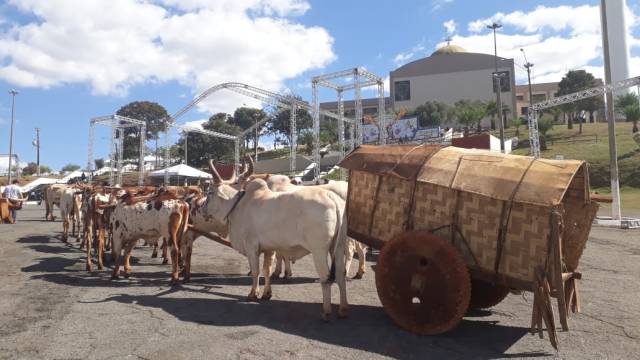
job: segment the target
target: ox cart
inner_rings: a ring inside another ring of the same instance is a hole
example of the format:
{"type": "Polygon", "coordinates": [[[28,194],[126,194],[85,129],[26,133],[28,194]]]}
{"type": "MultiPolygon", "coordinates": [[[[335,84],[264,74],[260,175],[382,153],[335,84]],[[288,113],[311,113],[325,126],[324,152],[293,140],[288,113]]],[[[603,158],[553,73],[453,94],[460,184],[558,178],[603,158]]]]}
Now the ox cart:
{"type": "Polygon", "coordinates": [[[568,330],[568,313],[580,311],[578,284],[581,275],[577,269],[598,205],[590,198],[588,166],[584,161],[535,159],[528,157],[434,145],[404,146],[367,146],[363,145],[344,159],[339,165],[349,171],[349,185],[347,207],[348,235],[380,251],[375,271],[377,292],[384,309],[396,324],[412,333],[428,335],[444,333],[454,328],[470,308],[487,308],[498,304],[511,291],[532,291],[534,296],[530,331],[543,337],[543,322],[552,345],[558,348],[552,298],[556,299],[560,322],[564,330],[568,330]]]}

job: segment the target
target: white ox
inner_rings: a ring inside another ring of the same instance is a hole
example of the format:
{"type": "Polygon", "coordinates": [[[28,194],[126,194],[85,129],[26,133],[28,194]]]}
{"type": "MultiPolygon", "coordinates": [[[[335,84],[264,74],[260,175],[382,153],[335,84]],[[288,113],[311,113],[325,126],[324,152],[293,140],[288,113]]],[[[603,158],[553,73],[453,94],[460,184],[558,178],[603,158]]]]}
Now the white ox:
{"type": "Polygon", "coordinates": [[[64,192],[68,187],[68,185],[62,184],[53,184],[46,187],[44,191],[45,208],[46,210],[45,216],[46,220],[54,221],[53,210],[53,205],[60,207],[60,203],[62,196],[64,192]]]}
{"type": "Polygon", "coordinates": [[[228,238],[233,248],[248,258],[254,283],[247,298],[252,301],[257,300],[259,291],[259,255],[264,252],[264,262],[265,286],[262,299],[267,300],[271,298],[271,287],[270,274],[275,251],[279,251],[286,256],[296,258],[310,252],[319,277],[323,295],[322,319],[328,321],[331,314],[331,282],[334,277],[338,284],[340,292],[339,317],[347,317],[348,311],[345,271],[345,253],[347,224],[344,202],[339,196],[327,190],[309,187],[293,192],[284,192],[280,193],[271,191],[264,180],[257,179],[247,183],[244,192],[225,184],[210,161],[210,170],[214,179],[214,184],[210,190],[205,212],[219,222],[228,222],[229,230],[228,238]],[[328,263],[328,254],[332,260],[331,269],[328,263]]]}
{"type": "MultiPolygon", "coordinates": [[[[352,238],[348,237],[347,243],[346,274],[348,276],[351,263],[353,259],[354,252],[358,253],[359,264],[357,273],[354,275],[354,279],[361,279],[366,270],[366,246],[352,238]]],[[[303,186],[294,185],[289,177],[284,175],[271,175],[266,180],[268,187],[272,190],[278,192],[285,192],[296,191],[303,188],[303,186]]],[[[344,181],[334,181],[327,184],[312,186],[316,188],[321,188],[333,192],[342,198],[345,203],[348,195],[348,183],[344,181]]],[[[285,268],[284,279],[292,276],[291,263],[299,259],[294,258],[288,258],[278,253],[276,256],[276,266],[273,275],[276,279],[282,273],[282,263],[284,263],[285,268]]],[[[252,169],[251,163],[249,168],[252,169]]]]}
{"type": "Polygon", "coordinates": [[[61,197],[59,205],[60,212],[63,223],[63,230],[62,241],[67,243],[70,223],[72,223],[72,230],[71,235],[76,237],[76,241],[79,241],[81,216],[81,212],[82,196],[83,190],[71,187],[64,189],[61,197]],[[77,227],[78,234],[76,234],[76,229],[77,227]]]}
{"type": "Polygon", "coordinates": [[[113,232],[112,249],[112,255],[115,259],[115,264],[111,279],[118,279],[121,260],[121,252],[124,248],[124,276],[129,277],[131,270],[129,260],[132,249],[141,238],[151,245],[157,244],[159,238],[167,238],[171,253],[172,271],[170,285],[177,284],[179,275],[178,266],[179,249],[178,245],[187,225],[189,216],[189,206],[185,201],[178,199],[173,195],[163,195],[145,202],[140,202],[129,204],[128,200],[132,195],[128,193],[116,204],[110,217],[110,225],[113,232]]]}

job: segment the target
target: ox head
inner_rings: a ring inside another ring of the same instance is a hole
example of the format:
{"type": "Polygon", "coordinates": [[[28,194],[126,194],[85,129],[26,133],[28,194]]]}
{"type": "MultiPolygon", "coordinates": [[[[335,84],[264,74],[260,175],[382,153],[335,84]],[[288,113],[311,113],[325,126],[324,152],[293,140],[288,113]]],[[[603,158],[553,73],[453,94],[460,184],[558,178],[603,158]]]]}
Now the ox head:
{"type": "Polygon", "coordinates": [[[211,216],[216,220],[220,222],[226,222],[225,218],[232,206],[233,199],[239,191],[233,187],[237,178],[234,170],[231,179],[227,180],[223,180],[213,164],[213,160],[209,160],[209,169],[212,176],[212,184],[211,184],[204,209],[205,213],[211,216]]]}

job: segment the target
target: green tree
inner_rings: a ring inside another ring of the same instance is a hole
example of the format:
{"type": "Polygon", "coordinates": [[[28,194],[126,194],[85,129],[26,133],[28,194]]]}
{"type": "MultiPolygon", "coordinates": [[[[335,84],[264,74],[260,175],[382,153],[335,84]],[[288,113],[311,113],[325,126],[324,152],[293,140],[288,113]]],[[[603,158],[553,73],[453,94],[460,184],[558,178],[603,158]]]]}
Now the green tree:
{"type": "Polygon", "coordinates": [[[629,121],[633,122],[632,134],[633,133],[637,133],[638,131],[638,120],[640,120],[640,107],[638,103],[636,101],[636,103],[629,105],[628,105],[622,109],[627,121],[629,121]]]}
{"type": "Polygon", "coordinates": [[[471,126],[476,125],[485,117],[486,113],[486,104],[478,101],[462,100],[458,100],[454,105],[454,116],[457,121],[464,129],[464,137],[469,136],[469,130],[471,126]]]}
{"type": "Polygon", "coordinates": [[[491,129],[491,130],[495,130],[496,128],[496,124],[495,120],[498,113],[497,108],[497,104],[495,100],[492,100],[487,102],[486,107],[486,115],[490,117],[491,129]]]}
{"type": "Polygon", "coordinates": [[[22,174],[25,175],[32,175],[37,173],[37,164],[34,162],[29,162],[27,166],[22,169],[22,174]]]}
{"type": "Polygon", "coordinates": [[[305,130],[305,131],[300,132],[298,138],[298,143],[301,145],[305,145],[305,150],[307,155],[311,155],[313,153],[314,147],[314,137],[313,132],[309,130],[305,130]]]}
{"type": "Polygon", "coordinates": [[[51,173],[52,171],[52,169],[48,166],[44,165],[40,165],[40,170],[41,174],[51,173]]]}
{"type": "Polygon", "coordinates": [[[66,172],[71,172],[80,169],[80,166],[75,164],[68,164],[63,167],[62,167],[61,171],[66,172]]]}
{"type": "MultiPolygon", "coordinates": [[[[158,152],[158,141],[161,132],[165,131],[168,124],[169,115],[164,107],[155,102],[143,101],[134,101],[120,108],[115,114],[146,122],[146,140],[155,140],[155,153],[157,158],[158,152]]],[[[130,127],[125,129],[124,148],[123,159],[137,159],[139,155],[139,131],[138,127],[130,127]]]]}
{"type": "MultiPolygon", "coordinates": [[[[289,144],[291,144],[290,113],[290,107],[280,107],[272,107],[269,111],[269,113],[272,118],[268,127],[269,131],[274,134],[280,134],[287,138],[289,144]]],[[[296,108],[296,128],[300,133],[300,131],[312,128],[313,122],[311,114],[305,108],[296,108]]],[[[298,100],[302,100],[301,96],[292,95],[292,97],[298,100]]]]}
{"type": "MultiPolygon", "coordinates": [[[[188,165],[196,167],[205,167],[209,159],[213,159],[217,161],[224,159],[231,159],[234,155],[234,141],[226,139],[218,138],[194,132],[188,134],[187,146],[188,158],[188,165]]],[[[235,125],[224,120],[228,118],[227,114],[219,113],[210,117],[208,121],[203,126],[204,129],[232,135],[237,135],[243,130],[235,125]]],[[[177,157],[182,157],[184,153],[184,134],[176,150],[177,157]]]]}
{"type": "MultiPolygon", "coordinates": [[[[596,82],[594,76],[584,70],[570,70],[561,80],[558,85],[558,90],[555,96],[560,96],[569,94],[590,88],[596,86],[596,82]]],[[[567,127],[572,130],[573,126],[573,122],[576,117],[577,112],[588,107],[592,109],[596,105],[588,106],[589,102],[598,102],[594,99],[585,99],[574,103],[565,104],[561,106],[564,112],[568,114],[567,127]]],[[[580,134],[582,131],[582,121],[580,121],[580,134]]]]}
{"type": "Polygon", "coordinates": [[[617,96],[615,102],[615,108],[617,112],[625,116],[627,121],[633,122],[633,127],[632,132],[634,133],[638,132],[638,128],[637,123],[640,117],[637,113],[639,107],[638,96],[633,93],[628,93],[626,94],[617,96]]]}
{"type": "Polygon", "coordinates": [[[419,126],[422,127],[429,127],[438,126],[452,118],[452,108],[443,102],[435,101],[426,101],[425,103],[415,108],[413,112],[417,117],[419,126]]]}
{"type": "Polygon", "coordinates": [[[520,127],[527,123],[526,119],[524,118],[514,118],[512,121],[513,126],[516,128],[515,136],[518,137],[520,136],[519,129],[520,127]]]}
{"type": "Polygon", "coordinates": [[[546,140],[548,131],[549,131],[553,128],[554,124],[554,123],[551,119],[547,118],[542,118],[538,120],[538,130],[540,137],[539,136],[541,150],[545,150],[547,149],[546,140]]]}
{"type": "MultiPolygon", "coordinates": [[[[249,128],[258,122],[266,118],[267,116],[266,112],[260,109],[245,107],[241,107],[236,109],[231,119],[229,119],[229,123],[238,126],[240,129],[245,130],[249,128]]],[[[245,137],[245,147],[249,149],[249,141],[253,141],[254,145],[254,151],[256,150],[259,136],[263,133],[266,128],[266,124],[261,124],[257,130],[257,138],[256,135],[256,131],[253,131],[245,137]]]]}
{"type": "Polygon", "coordinates": [[[104,160],[105,159],[99,158],[94,160],[96,170],[99,169],[103,168],[105,163],[104,160]]]}

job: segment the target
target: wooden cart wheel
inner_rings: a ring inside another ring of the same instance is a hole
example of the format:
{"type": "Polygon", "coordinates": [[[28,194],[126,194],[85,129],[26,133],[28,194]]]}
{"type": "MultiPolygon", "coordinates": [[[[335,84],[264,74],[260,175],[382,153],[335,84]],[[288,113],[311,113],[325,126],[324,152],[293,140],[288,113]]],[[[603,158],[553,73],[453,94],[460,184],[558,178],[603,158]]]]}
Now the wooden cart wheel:
{"type": "Polygon", "coordinates": [[[468,270],[462,257],[454,247],[435,235],[424,231],[411,231],[397,236],[384,246],[380,253],[375,273],[377,291],[384,309],[397,325],[413,333],[424,335],[432,335],[444,333],[454,328],[466,313],[469,303],[471,288],[468,270]]]}
{"type": "Polygon", "coordinates": [[[503,300],[504,300],[509,293],[509,288],[505,286],[490,283],[482,280],[472,279],[471,282],[471,296],[469,306],[470,309],[483,309],[490,308],[498,304],[503,300]]]}

